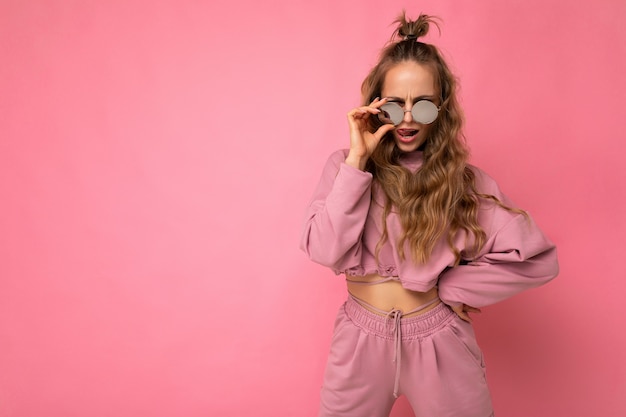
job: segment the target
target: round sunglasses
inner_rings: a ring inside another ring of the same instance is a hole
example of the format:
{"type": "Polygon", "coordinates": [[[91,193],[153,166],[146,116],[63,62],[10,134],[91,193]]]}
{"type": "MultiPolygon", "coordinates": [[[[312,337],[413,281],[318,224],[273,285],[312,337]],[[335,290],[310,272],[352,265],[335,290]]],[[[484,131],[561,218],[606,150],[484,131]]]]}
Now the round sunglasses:
{"type": "MultiPolygon", "coordinates": [[[[414,121],[423,124],[429,124],[435,121],[438,115],[440,108],[430,101],[428,100],[420,100],[415,103],[410,111],[414,121]]],[[[389,102],[380,107],[381,112],[378,115],[379,120],[383,123],[388,124],[399,125],[402,121],[406,112],[410,110],[404,110],[404,108],[395,102],[389,102]]]]}

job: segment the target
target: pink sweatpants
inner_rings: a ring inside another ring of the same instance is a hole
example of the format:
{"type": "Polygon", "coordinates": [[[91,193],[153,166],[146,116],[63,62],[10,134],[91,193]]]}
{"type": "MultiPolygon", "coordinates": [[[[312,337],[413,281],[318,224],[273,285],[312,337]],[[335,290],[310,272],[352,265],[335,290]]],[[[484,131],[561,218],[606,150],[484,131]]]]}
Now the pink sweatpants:
{"type": "Polygon", "coordinates": [[[380,315],[369,311],[352,298],[348,298],[338,314],[321,392],[320,417],[388,417],[397,395],[405,395],[413,408],[416,417],[491,417],[493,413],[490,396],[485,376],[485,367],[481,350],[477,344],[471,324],[462,320],[448,307],[442,303],[424,314],[407,318],[380,315]]]}

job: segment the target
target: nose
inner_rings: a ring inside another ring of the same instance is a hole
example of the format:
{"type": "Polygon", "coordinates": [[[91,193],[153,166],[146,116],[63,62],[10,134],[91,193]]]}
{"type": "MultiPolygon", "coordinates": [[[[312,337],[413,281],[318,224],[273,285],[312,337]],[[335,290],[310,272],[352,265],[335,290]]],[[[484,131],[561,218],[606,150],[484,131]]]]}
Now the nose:
{"type": "Polygon", "coordinates": [[[403,109],[404,114],[403,116],[403,120],[408,123],[412,122],[413,121],[413,117],[410,108],[409,110],[403,109]],[[407,115],[408,113],[408,117],[407,115]]]}

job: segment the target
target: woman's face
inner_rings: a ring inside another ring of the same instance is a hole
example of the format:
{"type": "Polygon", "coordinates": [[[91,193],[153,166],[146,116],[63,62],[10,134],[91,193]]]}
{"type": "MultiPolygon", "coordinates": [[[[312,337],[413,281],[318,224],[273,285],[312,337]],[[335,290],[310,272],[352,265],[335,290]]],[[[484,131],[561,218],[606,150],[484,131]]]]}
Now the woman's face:
{"type": "Polygon", "coordinates": [[[394,66],[386,73],[380,96],[388,98],[390,102],[395,102],[404,108],[405,113],[402,122],[392,131],[395,142],[399,149],[404,152],[411,152],[416,150],[425,142],[431,125],[419,123],[414,120],[411,111],[413,104],[420,100],[428,100],[438,105],[439,100],[434,78],[430,69],[413,61],[405,61],[394,66]]]}

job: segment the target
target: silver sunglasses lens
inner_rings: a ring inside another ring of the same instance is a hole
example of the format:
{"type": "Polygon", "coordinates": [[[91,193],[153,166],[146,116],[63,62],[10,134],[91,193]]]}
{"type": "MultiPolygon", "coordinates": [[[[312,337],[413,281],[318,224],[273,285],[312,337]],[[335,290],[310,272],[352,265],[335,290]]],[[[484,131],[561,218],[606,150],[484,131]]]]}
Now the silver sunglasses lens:
{"type": "Polygon", "coordinates": [[[426,100],[420,100],[414,104],[411,111],[414,121],[424,124],[429,124],[435,121],[438,115],[439,110],[435,104],[430,101],[426,100]]]}
{"type": "Polygon", "coordinates": [[[394,103],[386,103],[380,107],[381,112],[377,115],[380,121],[385,124],[390,124],[397,125],[401,123],[404,116],[404,112],[402,108],[398,104],[394,103]]]}

